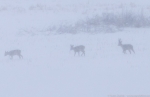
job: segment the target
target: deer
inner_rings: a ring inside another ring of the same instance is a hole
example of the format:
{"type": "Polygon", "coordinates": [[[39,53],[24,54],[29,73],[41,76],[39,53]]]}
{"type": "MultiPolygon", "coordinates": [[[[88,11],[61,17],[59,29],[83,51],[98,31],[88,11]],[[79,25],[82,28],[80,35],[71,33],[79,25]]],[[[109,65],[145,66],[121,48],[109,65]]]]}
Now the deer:
{"type": "Polygon", "coordinates": [[[21,50],[13,50],[9,51],[5,51],[5,55],[4,53],[5,56],[9,55],[11,58],[12,59],[14,58],[12,57],[16,55],[20,58],[24,58],[23,57],[21,54],[21,50]]]}
{"type": "Polygon", "coordinates": [[[70,45],[70,50],[73,50],[74,52],[74,56],[75,56],[77,52],[79,56],[80,54],[80,52],[82,52],[81,56],[84,55],[85,57],[85,46],[81,45],[77,46],[74,47],[74,45],[70,45]]]}
{"type": "Polygon", "coordinates": [[[130,44],[122,44],[122,42],[120,38],[118,41],[118,46],[121,46],[123,50],[123,53],[126,54],[127,49],[131,55],[131,51],[135,53],[132,45],[130,44]]]}

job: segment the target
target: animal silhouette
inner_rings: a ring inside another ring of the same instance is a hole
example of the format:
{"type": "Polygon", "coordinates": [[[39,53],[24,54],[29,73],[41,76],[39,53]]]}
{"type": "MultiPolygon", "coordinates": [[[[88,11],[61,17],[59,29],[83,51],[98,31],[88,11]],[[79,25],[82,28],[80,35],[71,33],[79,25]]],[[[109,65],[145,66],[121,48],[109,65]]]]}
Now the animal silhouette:
{"type": "Polygon", "coordinates": [[[5,56],[9,55],[11,58],[12,59],[14,58],[12,57],[16,55],[20,58],[24,58],[23,57],[21,54],[21,50],[13,50],[9,51],[5,51],[5,56]]]}
{"type": "Polygon", "coordinates": [[[123,53],[126,54],[127,49],[131,55],[131,51],[135,53],[132,45],[130,44],[122,44],[122,42],[120,38],[118,41],[118,46],[119,46],[123,49],[123,53]]]}
{"type": "Polygon", "coordinates": [[[74,45],[70,45],[70,50],[73,50],[74,52],[74,56],[75,56],[77,52],[79,56],[80,54],[80,52],[82,52],[81,56],[84,55],[85,57],[85,46],[81,45],[77,46],[74,47],[74,45]]]}

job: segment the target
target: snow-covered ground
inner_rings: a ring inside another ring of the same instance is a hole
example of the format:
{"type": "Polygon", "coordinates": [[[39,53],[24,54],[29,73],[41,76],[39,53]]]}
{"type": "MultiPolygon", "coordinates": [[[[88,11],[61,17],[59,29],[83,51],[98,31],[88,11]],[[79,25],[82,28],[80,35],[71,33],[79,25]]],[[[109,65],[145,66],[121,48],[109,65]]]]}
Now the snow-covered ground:
{"type": "Polygon", "coordinates": [[[0,67],[1,83],[0,91],[1,90],[0,96],[5,97],[43,97],[50,97],[48,96],[57,97],[95,97],[102,96],[107,97],[107,95],[116,94],[121,94],[125,95],[134,94],[149,94],[149,86],[150,78],[149,80],[150,60],[149,61],[150,53],[150,48],[149,39],[150,35],[149,32],[144,32],[142,33],[137,31],[136,35],[133,33],[124,33],[108,34],[88,35],[84,34],[72,35],[61,35],[39,36],[4,37],[2,37],[0,42],[1,46],[0,59],[1,63],[0,67]],[[122,39],[124,43],[131,43],[134,47],[136,54],[129,54],[124,55],[121,48],[118,45],[118,38],[122,39]],[[85,57],[77,56],[74,57],[74,52],[70,50],[70,44],[78,45],[81,44],[85,45],[86,49],[85,48],[86,55],[85,57]],[[4,50],[11,50],[14,49],[21,49],[24,58],[20,60],[16,55],[12,61],[8,56],[4,57],[4,50]]]}
{"type": "MultiPolygon", "coordinates": [[[[1,43],[0,52],[0,97],[111,97],[119,97],[119,95],[124,95],[124,97],[128,95],[149,95],[150,80],[149,76],[150,68],[150,45],[149,41],[150,33],[150,28],[143,28],[135,29],[131,28],[125,29],[123,31],[115,33],[88,34],[82,33],[73,35],[71,34],[54,34],[54,32],[49,32],[49,35],[40,33],[38,31],[54,25],[58,25],[64,22],[69,24],[69,22],[73,23],[85,17],[90,14],[84,14],[84,10],[72,12],[65,9],[60,11],[56,10],[48,11],[34,10],[24,9],[19,11],[14,9],[8,10],[13,7],[9,5],[8,0],[7,0],[1,4],[3,4],[9,9],[0,11],[0,45],[1,43]],[[135,53],[131,54],[128,53],[123,55],[122,48],[118,46],[118,39],[121,38],[124,44],[128,43],[133,45],[135,53]],[[70,50],[70,44],[77,45],[85,45],[85,56],[74,56],[74,52],[70,50]],[[23,59],[19,59],[16,55],[12,60],[9,56],[4,56],[4,52],[12,50],[14,49],[19,49],[22,51],[23,59]]],[[[35,3],[32,1],[33,5],[35,3]]],[[[20,3],[24,5],[26,4],[20,3]]]]}

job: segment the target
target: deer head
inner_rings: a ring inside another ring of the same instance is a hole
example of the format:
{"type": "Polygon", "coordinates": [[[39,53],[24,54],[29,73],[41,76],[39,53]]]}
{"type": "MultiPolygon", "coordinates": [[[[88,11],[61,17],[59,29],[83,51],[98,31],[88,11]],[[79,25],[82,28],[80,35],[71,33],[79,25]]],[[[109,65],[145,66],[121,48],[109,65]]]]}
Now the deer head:
{"type": "Polygon", "coordinates": [[[121,39],[118,39],[118,46],[121,46],[122,44],[122,43],[121,39]]]}

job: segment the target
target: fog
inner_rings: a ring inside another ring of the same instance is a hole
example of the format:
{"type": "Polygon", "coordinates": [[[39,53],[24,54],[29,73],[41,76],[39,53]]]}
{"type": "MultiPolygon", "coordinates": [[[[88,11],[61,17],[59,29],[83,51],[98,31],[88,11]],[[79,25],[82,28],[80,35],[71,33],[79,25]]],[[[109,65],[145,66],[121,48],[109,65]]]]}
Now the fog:
{"type": "Polygon", "coordinates": [[[150,97],[149,92],[150,80],[149,76],[150,66],[150,42],[149,44],[150,36],[150,4],[149,6],[150,1],[146,0],[79,0],[7,0],[0,1],[0,45],[1,43],[0,52],[0,74],[1,78],[0,83],[0,97],[150,97]],[[80,56],[83,51],[86,56],[80,56]],[[130,53],[133,48],[135,52],[130,53]],[[20,58],[20,54],[24,57],[20,58]]]}

